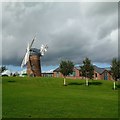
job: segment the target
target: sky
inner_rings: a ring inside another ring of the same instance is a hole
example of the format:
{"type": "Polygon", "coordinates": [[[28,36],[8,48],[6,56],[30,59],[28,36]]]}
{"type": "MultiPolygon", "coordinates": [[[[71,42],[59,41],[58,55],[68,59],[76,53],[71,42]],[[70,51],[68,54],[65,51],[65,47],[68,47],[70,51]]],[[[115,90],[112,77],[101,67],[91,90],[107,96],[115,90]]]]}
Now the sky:
{"type": "Polygon", "coordinates": [[[82,64],[82,61],[87,57],[95,64],[102,67],[108,67],[110,64],[113,58],[118,56],[118,3],[116,2],[112,3],[108,2],[66,2],[10,2],[2,3],[2,33],[0,33],[2,37],[2,55],[0,56],[2,59],[2,64],[8,66],[9,69],[21,70],[20,66],[25,54],[28,42],[30,43],[36,34],[36,39],[32,47],[40,49],[42,44],[48,44],[48,50],[42,58],[41,56],[42,69],[43,71],[53,69],[58,66],[61,60],[69,60],[73,61],[76,65],[82,64]]]}

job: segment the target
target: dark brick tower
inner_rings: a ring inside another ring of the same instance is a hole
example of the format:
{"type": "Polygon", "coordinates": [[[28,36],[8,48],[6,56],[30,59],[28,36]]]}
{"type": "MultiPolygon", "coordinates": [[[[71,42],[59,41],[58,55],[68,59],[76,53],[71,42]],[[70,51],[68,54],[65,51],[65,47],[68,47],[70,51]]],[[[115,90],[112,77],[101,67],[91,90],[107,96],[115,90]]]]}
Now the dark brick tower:
{"type": "Polygon", "coordinates": [[[33,48],[31,48],[30,51],[29,61],[27,63],[27,72],[28,76],[32,76],[36,77],[41,76],[41,68],[40,57],[41,55],[39,49],[33,48]]]}

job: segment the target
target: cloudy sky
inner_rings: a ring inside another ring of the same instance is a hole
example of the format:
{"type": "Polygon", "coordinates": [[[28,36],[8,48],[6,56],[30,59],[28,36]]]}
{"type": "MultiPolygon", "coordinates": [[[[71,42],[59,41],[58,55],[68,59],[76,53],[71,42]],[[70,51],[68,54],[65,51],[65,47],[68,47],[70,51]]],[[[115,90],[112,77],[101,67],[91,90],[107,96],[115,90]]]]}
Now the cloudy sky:
{"type": "Polygon", "coordinates": [[[81,64],[85,57],[89,57],[93,63],[110,64],[112,58],[118,56],[118,3],[102,2],[96,3],[98,2],[90,2],[92,3],[84,2],[61,2],[57,3],[53,2],[32,2],[8,3],[2,3],[2,57],[2,61],[4,65],[20,66],[23,58],[26,51],[27,43],[32,41],[34,35],[36,35],[36,39],[32,47],[40,48],[42,44],[47,44],[49,48],[47,53],[42,57],[42,66],[55,66],[59,64],[62,59],[68,59],[72,61],[76,64],[81,64]]]}

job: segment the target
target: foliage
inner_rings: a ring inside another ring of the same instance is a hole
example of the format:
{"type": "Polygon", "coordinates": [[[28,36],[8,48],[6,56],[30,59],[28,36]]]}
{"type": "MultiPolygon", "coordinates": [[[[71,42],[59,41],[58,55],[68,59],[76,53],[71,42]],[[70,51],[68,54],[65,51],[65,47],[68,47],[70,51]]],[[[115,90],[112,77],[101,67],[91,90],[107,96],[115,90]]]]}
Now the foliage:
{"type": "Polygon", "coordinates": [[[83,78],[84,77],[88,77],[86,78],[92,79],[94,76],[93,77],[94,73],[94,68],[92,64],[91,65],[91,60],[88,59],[90,58],[85,58],[85,60],[83,62],[83,66],[81,66],[81,70],[83,78]]]}
{"type": "Polygon", "coordinates": [[[72,74],[74,66],[73,62],[68,60],[69,61],[61,61],[59,68],[60,66],[60,72],[62,73],[64,77],[70,74],[72,74]]]}
{"type": "Polygon", "coordinates": [[[111,70],[112,76],[115,81],[118,81],[116,80],[120,78],[120,60],[118,60],[115,58],[114,57],[112,61],[111,70]]]}
{"type": "Polygon", "coordinates": [[[3,71],[7,70],[7,67],[5,66],[1,66],[0,69],[0,73],[5,72],[3,71]]]}

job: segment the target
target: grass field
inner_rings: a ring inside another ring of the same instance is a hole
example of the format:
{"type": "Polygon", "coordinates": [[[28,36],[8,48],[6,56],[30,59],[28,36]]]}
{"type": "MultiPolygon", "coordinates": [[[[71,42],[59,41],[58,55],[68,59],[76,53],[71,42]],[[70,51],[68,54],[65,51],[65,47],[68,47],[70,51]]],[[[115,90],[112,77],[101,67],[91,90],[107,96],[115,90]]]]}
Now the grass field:
{"type": "Polygon", "coordinates": [[[85,81],[83,80],[75,80],[67,79],[68,86],[63,86],[63,79],[61,78],[32,78],[24,77],[26,78],[14,77],[3,77],[2,80],[2,100],[3,110],[2,112],[3,118],[117,118],[118,116],[118,90],[114,90],[112,89],[113,85],[113,81],[105,81],[101,80],[95,81],[90,81],[90,85],[89,86],[85,86],[85,81]]]}

